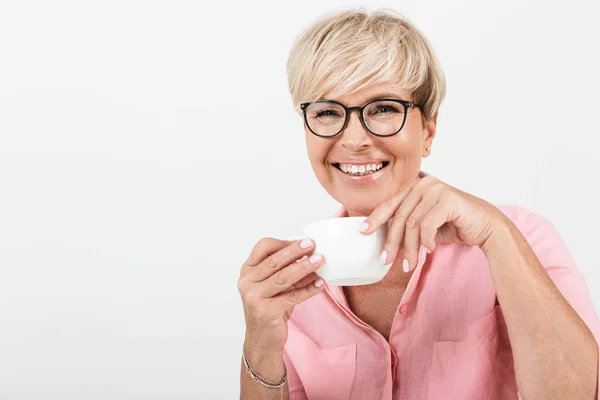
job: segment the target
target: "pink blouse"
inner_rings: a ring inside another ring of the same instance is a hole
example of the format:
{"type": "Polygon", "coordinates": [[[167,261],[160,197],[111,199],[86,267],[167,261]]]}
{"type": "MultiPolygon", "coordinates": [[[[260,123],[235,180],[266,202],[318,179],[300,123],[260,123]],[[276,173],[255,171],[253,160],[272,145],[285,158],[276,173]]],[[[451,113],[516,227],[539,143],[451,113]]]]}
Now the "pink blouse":
{"type": "MultiPolygon", "coordinates": [[[[393,321],[389,341],[352,313],[340,287],[327,285],[323,292],[296,307],[288,323],[289,335],[284,351],[291,399],[329,400],[344,399],[518,399],[511,346],[501,308],[496,303],[496,295],[487,260],[479,248],[452,244],[442,244],[430,255],[421,247],[418,264],[408,284],[393,321]],[[423,268],[426,257],[432,258],[429,267],[423,268]]],[[[519,206],[499,207],[522,231],[554,283],[591,330],[598,341],[600,325],[585,281],[556,230],[548,220],[519,206]]]]}

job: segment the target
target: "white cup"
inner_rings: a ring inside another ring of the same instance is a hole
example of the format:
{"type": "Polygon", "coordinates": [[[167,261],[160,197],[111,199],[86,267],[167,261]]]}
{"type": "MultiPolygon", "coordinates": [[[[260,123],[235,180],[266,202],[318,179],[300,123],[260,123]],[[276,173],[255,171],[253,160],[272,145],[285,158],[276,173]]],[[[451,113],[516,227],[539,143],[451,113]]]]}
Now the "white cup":
{"type": "MultiPolygon", "coordinates": [[[[377,231],[369,235],[362,234],[359,229],[367,217],[347,217],[323,220],[311,223],[304,227],[304,236],[313,239],[315,244],[314,254],[323,254],[325,262],[315,273],[322,278],[329,284],[340,286],[350,286],[371,284],[380,281],[389,271],[391,264],[384,265],[380,258],[387,234],[387,224],[382,225],[377,231]]],[[[302,237],[292,237],[288,240],[298,240],[302,237]]]]}

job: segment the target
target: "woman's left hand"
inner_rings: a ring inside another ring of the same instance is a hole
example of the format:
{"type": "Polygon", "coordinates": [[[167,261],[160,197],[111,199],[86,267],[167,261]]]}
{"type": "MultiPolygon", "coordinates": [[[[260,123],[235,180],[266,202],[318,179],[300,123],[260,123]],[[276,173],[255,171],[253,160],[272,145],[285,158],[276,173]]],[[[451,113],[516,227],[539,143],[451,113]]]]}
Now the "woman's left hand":
{"type": "Polygon", "coordinates": [[[437,243],[461,243],[472,246],[482,247],[500,224],[505,223],[505,219],[501,211],[488,202],[452,187],[431,176],[426,176],[416,181],[414,185],[398,193],[375,209],[366,220],[361,231],[365,234],[370,234],[389,221],[387,237],[382,258],[385,264],[392,263],[397,257],[399,248],[404,244],[403,270],[407,272],[416,266],[420,244],[430,252],[434,251],[437,243]]]}

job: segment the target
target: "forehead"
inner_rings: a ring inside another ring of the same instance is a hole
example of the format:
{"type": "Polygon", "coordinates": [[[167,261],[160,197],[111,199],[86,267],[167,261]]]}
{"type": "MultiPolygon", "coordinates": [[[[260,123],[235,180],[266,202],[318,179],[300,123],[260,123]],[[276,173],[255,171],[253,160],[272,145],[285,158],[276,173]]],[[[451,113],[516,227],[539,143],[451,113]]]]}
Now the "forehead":
{"type": "Polygon", "coordinates": [[[331,92],[325,93],[323,96],[323,100],[334,100],[339,102],[348,106],[359,106],[378,98],[392,98],[412,101],[410,94],[406,91],[400,89],[391,85],[370,85],[349,93],[331,92]]]}

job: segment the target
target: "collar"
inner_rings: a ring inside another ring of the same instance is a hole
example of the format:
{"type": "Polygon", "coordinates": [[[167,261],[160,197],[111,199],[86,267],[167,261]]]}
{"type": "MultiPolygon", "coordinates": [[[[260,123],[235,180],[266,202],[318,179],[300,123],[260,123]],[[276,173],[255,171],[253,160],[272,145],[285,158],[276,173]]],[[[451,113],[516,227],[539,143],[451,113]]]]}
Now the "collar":
{"type": "MultiPolygon", "coordinates": [[[[413,297],[425,263],[427,258],[427,249],[421,244],[418,255],[417,265],[409,281],[402,299],[403,304],[410,301],[413,297]]],[[[326,282],[325,287],[326,292],[332,297],[347,308],[349,307],[341,286],[332,285],[327,283],[326,282]]]]}

